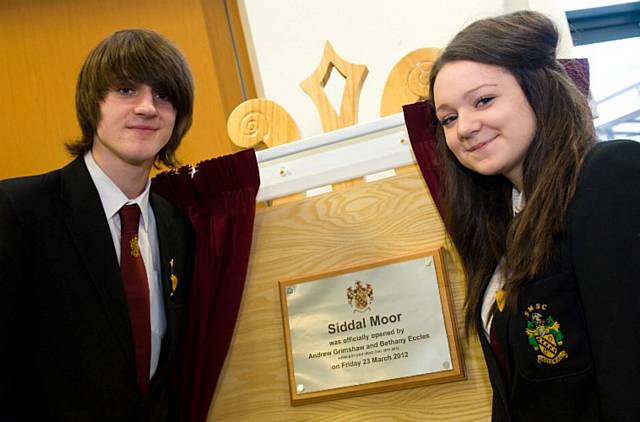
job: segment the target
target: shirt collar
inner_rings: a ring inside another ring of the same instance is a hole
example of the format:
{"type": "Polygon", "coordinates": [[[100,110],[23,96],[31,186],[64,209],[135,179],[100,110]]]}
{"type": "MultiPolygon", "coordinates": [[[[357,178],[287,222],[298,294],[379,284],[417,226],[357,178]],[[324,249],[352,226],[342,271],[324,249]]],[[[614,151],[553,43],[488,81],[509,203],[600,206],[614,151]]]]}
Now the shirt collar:
{"type": "Polygon", "coordinates": [[[523,194],[514,187],[512,190],[512,208],[513,216],[515,216],[520,213],[523,208],[525,204],[525,199],[523,194]]]}
{"type": "Polygon", "coordinates": [[[147,181],[145,188],[139,196],[133,199],[129,199],[96,163],[90,150],[84,156],[84,160],[92,180],[98,191],[107,219],[111,220],[125,204],[136,204],[140,207],[143,227],[146,229],[149,221],[149,204],[150,180],[147,181]]]}

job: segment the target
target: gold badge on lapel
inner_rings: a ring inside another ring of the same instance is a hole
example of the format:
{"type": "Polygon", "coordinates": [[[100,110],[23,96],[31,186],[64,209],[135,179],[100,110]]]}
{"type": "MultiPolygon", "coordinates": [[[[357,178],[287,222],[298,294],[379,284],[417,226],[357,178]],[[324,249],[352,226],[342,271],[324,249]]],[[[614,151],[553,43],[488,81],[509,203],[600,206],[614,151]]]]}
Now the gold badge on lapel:
{"type": "Polygon", "coordinates": [[[547,312],[547,304],[537,303],[526,308],[524,315],[529,318],[525,332],[528,338],[529,343],[535,351],[540,353],[537,357],[538,364],[544,363],[554,365],[558,363],[569,356],[565,350],[561,350],[563,345],[564,336],[560,330],[560,324],[550,315],[544,316],[547,312]]]}
{"type": "Polygon", "coordinates": [[[134,236],[130,241],[130,255],[135,258],[139,257],[140,255],[140,250],[138,242],[138,236],[134,236]]]}
{"type": "Polygon", "coordinates": [[[496,292],[496,304],[499,311],[502,312],[504,309],[506,301],[506,293],[505,291],[501,289],[496,292]]]}
{"type": "Polygon", "coordinates": [[[178,282],[178,278],[175,274],[174,265],[174,259],[170,259],[170,271],[171,291],[171,295],[173,295],[177,287],[178,282]]]}

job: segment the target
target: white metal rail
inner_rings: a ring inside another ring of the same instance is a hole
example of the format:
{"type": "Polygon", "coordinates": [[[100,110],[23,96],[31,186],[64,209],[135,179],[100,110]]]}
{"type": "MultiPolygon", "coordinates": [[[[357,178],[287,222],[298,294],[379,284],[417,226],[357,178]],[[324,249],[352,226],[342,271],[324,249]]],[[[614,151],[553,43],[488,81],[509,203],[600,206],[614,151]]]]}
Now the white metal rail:
{"type": "Polygon", "coordinates": [[[415,162],[404,122],[404,117],[401,113],[370,122],[356,125],[256,152],[261,180],[261,184],[257,197],[257,201],[266,201],[291,194],[404,166],[415,162]]]}

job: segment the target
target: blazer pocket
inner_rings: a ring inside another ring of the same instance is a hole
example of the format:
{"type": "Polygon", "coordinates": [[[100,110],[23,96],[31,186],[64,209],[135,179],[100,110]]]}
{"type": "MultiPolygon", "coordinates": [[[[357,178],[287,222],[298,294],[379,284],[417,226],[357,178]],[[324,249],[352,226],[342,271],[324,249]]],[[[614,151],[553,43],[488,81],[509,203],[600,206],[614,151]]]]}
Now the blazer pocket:
{"type": "Polygon", "coordinates": [[[519,375],[531,381],[540,381],[563,377],[578,375],[592,369],[592,356],[588,340],[588,334],[583,311],[576,289],[573,273],[566,272],[529,283],[522,287],[519,294],[517,314],[512,318],[509,327],[509,342],[512,347],[515,370],[519,375]]]}

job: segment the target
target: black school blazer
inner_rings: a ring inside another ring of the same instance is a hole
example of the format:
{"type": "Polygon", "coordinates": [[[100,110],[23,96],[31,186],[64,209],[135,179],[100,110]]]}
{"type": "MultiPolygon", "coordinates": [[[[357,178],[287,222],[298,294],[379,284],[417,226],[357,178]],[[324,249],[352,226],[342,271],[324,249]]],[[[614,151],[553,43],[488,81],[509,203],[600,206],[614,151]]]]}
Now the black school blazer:
{"type": "Polygon", "coordinates": [[[168,376],[178,343],[185,290],[189,283],[192,251],[192,229],[183,213],[153,192],[150,197],[157,225],[167,330],[163,342],[159,365],[147,396],[142,396],[136,384],[134,353],[126,300],[114,247],[99,196],[81,156],[62,169],[45,174],[0,182],[0,421],[7,421],[163,421],[171,418],[172,404],[176,394],[169,389],[168,376]],[[172,295],[169,262],[173,258],[178,290],[172,295]]]}
{"type": "MultiPolygon", "coordinates": [[[[578,188],[567,213],[563,237],[557,243],[553,262],[544,275],[523,284],[519,289],[516,311],[497,313],[494,322],[497,336],[508,361],[507,380],[503,378],[484,334],[479,335],[485,357],[493,390],[493,421],[640,421],[640,143],[629,141],[610,141],[596,144],[587,157],[581,172],[578,188]]],[[[480,319],[478,315],[478,332],[483,334],[480,319]]]]}

